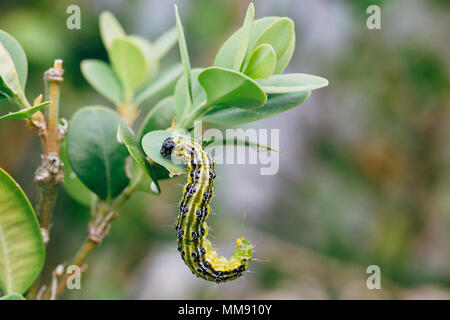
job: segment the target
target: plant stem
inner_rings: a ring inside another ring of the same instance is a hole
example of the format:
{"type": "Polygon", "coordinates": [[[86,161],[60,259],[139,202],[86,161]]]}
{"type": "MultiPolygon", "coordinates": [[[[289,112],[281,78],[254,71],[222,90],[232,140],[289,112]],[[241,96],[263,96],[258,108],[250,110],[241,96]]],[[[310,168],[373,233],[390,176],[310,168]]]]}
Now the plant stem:
{"type": "Polygon", "coordinates": [[[190,113],[184,113],[181,119],[177,120],[175,127],[176,128],[185,128],[190,127],[191,124],[197,119],[208,112],[212,107],[212,106],[207,105],[206,101],[205,101],[197,107],[190,113]]]}
{"type": "Polygon", "coordinates": [[[44,238],[44,242],[48,244],[49,238],[49,226],[57,192],[57,185],[64,181],[64,173],[61,168],[63,164],[60,158],[59,148],[59,144],[62,138],[60,135],[58,124],[60,86],[60,84],[63,80],[62,60],[57,59],[54,63],[54,66],[44,73],[44,80],[46,89],[46,95],[50,98],[51,104],[49,109],[45,135],[41,137],[43,149],[42,161],[41,165],[37,170],[35,174],[35,180],[38,186],[36,206],[36,212],[39,217],[41,230],[44,238]]]}
{"type": "MultiPolygon", "coordinates": [[[[103,239],[109,232],[111,222],[117,218],[120,209],[130,197],[141,180],[137,178],[136,182],[124,189],[124,191],[109,205],[104,202],[93,202],[95,208],[91,222],[89,224],[89,233],[84,240],[82,245],[71,264],[80,267],[84,265],[89,254],[97,245],[101,243],[103,239]]],[[[65,290],[68,278],[72,275],[65,273],[59,281],[55,292],[51,292],[51,290],[47,290],[43,297],[46,298],[52,297],[57,300],[65,290]]]]}
{"type": "MultiPolygon", "coordinates": [[[[56,59],[54,62],[54,66],[44,73],[44,84],[46,97],[49,97],[51,102],[47,121],[41,111],[36,112],[28,122],[28,126],[38,130],[38,135],[41,141],[42,151],[42,161],[40,167],[36,170],[34,179],[37,184],[37,197],[35,207],[37,216],[38,216],[44,243],[46,244],[50,241],[49,230],[49,226],[53,209],[57,194],[57,186],[64,181],[64,173],[61,169],[63,164],[60,158],[59,149],[59,142],[62,140],[64,132],[60,132],[58,124],[60,84],[63,80],[62,60],[56,59]]],[[[27,295],[28,299],[35,298],[42,279],[42,273],[30,289],[27,295]]],[[[41,104],[42,100],[42,94],[34,100],[33,105],[41,104]]]]}

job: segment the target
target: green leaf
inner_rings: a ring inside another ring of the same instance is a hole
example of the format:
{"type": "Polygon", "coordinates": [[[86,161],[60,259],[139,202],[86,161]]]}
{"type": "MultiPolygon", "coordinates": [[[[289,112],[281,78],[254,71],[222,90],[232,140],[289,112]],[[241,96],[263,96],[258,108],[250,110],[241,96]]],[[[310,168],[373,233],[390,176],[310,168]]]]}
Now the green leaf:
{"type": "Polygon", "coordinates": [[[169,137],[182,136],[188,137],[186,134],[172,131],[159,130],[157,131],[153,131],[146,134],[144,136],[141,143],[145,154],[153,161],[166,168],[172,173],[176,175],[186,173],[186,166],[182,164],[173,163],[170,158],[165,158],[161,156],[160,151],[164,141],[169,137]]]}
{"type": "Polygon", "coordinates": [[[179,78],[183,71],[181,64],[176,64],[164,72],[163,72],[153,81],[145,88],[138,94],[135,100],[135,104],[138,106],[145,101],[150,98],[171,87],[175,87],[175,83],[179,78]]]}
{"type": "Polygon", "coordinates": [[[328,80],[321,77],[307,74],[295,73],[297,74],[288,74],[274,75],[269,78],[265,80],[257,80],[257,82],[262,88],[265,92],[269,94],[278,93],[283,93],[302,92],[309,91],[317,89],[324,87],[328,85],[328,80]]]}
{"type": "Polygon", "coordinates": [[[99,60],[84,60],[81,64],[81,70],[83,75],[92,87],[105,97],[115,104],[118,108],[123,102],[123,89],[119,79],[115,73],[111,68],[109,64],[99,60]]]}
{"type": "Polygon", "coordinates": [[[272,147],[255,142],[247,140],[239,139],[236,137],[233,139],[225,139],[217,140],[213,139],[209,140],[205,140],[202,142],[202,146],[207,149],[210,148],[217,146],[233,145],[234,146],[242,146],[251,147],[255,149],[259,152],[263,152],[269,150],[279,152],[281,151],[272,147]]]}
{"type": "Polygon", "coordinates": [[[124,121],[119,117],[117,113],[106,107],[102,106],[87,106],[76,112],[71,121],[67,135],[67,148],[69,160],[72,168],[80,180],[93,192],[99,196],[102,200],[110,200],[118,196],[129,183],[129,179],[126,174],[125,165],[125,160],[128,155],[127,149],[117,141],[117,129],[120,124],[126,125],[124,121]]]}
{"type": "Polygon", "coordinates": [[[278,60],[276,66],[274,73],[275,74],[280,74],[285,70],[292,58],[293,54],[295,50],[296,42],[296,40],[295,31],[292,35],[289,45],[287,49],[284,54],[280,57],[277,57],[278,60]]]}
{"type": "Polygon", "coordinates": [[[159,67],[159,63],[158,59],[155,55],[152,44],[146,39],[140,36],[133,35],[126,37],[132,41],[141,49],[145,56],[147,62],[146,79],[151,80],[152,80],[154,76],[158,73],[159,67]]]}
{"type": "Polygon", "coordinates": [[[269,77],[274,73],[276,65],[276,54],[272,47],[268,44],[263,44],[256,48],[251,54],[248,62],[243,73],[254,79],[265,79],[269,77]]]}
{"type": "Polygon", "coordinates": [[[253,25],[254,15],[254,6],[251,2],[248,7],[246,15],[240,36],[240,41],[238,49],[236,53],[234,65],[233,69],[237,71],[241,71],[245,58],[246,58],[253,25]]]}
{"type": "Polygon", "coordinates": [[[121,81],[125,90],[125,99],[131,98],[137,88],[146,80],[147,74],[147,60],[144,53],[132,40],[121,38],[113,41],[111,47],[111,53],[110,53],[112,65],[114,69],[121,81]]]}
{"type": "Polygon", "coordinates": [[[0,300],[27,300],[21,295],[16,293],[12,293],[5,296],[1,297],[0,296],[0,300]]]}
{"type": "Polygon", "coordinates": [[[23,109],[20,110],[16,112],[12,112],[0,117],[0,120],[5,119],[21,119],[30,118],[33,114],[50,105],[51,103],[50,101],[46,101],[37,105],[23,109]]]}
{"type": "Polygon", "coordinates": [[[0,289],[5,294],[17,293],[22,294],[29,289],[40,273],[43,267],[45,255],[45,247],[38,222],[32,206],[24,193],[17,183],[2,169],[0,169],[0,276],[0,289]]]}
{"type": "Polygon", "coordinates": [[[21,107],[29,107],[29,104],[25,97],[24,93],[22,89],[14,63],[9,53],[4,46],[0,42],[0,95],[4,96],[13,103],[21,107]]]}
{"type": "MultiPolygon", "coordinates": [[[[178,81],[175,90],[175,107],[177,123],[181,120],[183,115],[186,111],[186,108],[190,107],[190,102],[188,102],[186,86],[186,82],[183,75],[178,81]]],[[[204,103],[206,99],[206,94],[203,88],[200,84],[198,79],[199,75],[204,69],[196,68],[191,71],[191,75],[192,93],[193,104],[194,108],[198,107],[204,103]]]]}
{"type": "Polygon", "coordinates": [[[140,168],[151,180],[156,185],[156,190],[154,191],[150,188],[150,184],[148,184],[148,189],[145,189],[155,194],[160,194],[160,188],[158,183],[153,173],[149,163],[146,158],[137,141],[134,135],[127,126],[119,125],[117,135],[120,140],[127,148],[129,153],[134,160],[140,168]]]}
{"type": "Polygon", "coordinates": [[[86,187],[76,175],[71,166],[68,156],[66,142],[65,140],[61,145],[61,159],[64,164],[64,172],[65,174],[63,187],[67,194],[73,199],[79,203],[85,206],[90,207],[92,199],[95,195],[86,187]]]}
{"type": "MultiPolygon", "coordinates": [[[[273,48],[276,54],[277,62],[281,60],[286,53],[292,50],[291,45],[292,38],[295,37],[295,32],[294,23],[291,19],[287,18],[280,18],[274,22],[263,31],[258,38],[255,43],[254,47],[257,47],[263,44],[270,44],[273,48]]],[[[281,65],[279,67],[277,64],[277,71],[284,69],[281,65]]],[[[285,63],[284,58],[281,62],[285,63]]]]}
{"type": "Polygon", "coordinates": [[[266,104],[261,107],[254,109],[247,109],[247,110],[231,108],[214,110],[202,118],[203,121],[223,125],[234,125],[247,123],[263,119],[288,110],[297,106],[305,101],[309,96],[311,92],[299,92],[297,93],[293,93],[269,95],[266,104]]]}
{"type": "Polygon", "coordinates": [[[164,33],[157,39],[153,42],[153,48],[155,56],[159,59],[166,55],[169,50],[174,46],[178,39],[178,32],[177,27],[173,27],[164,33]]]}
{"type": "Polygon", "coordinates": [[[112,13],[105,11],[100,14],[99,23],[101,37],[104,45],[107,50],[110,51],[113,41],[119,38],[125,38],[126,34],[122,27],[112,13]]]}
{"type": "Polygon", "coordinates": [[[185,109],[189,109],[193,102],[192,94],[191,73],[191,69],[188,52],[184,33],[182,24],[178,13],[178,9],[176,5],[175,6],[176,25],[178,32],[178,39],[180,54],[182,62],[184,69],[184,78],[183,78],[186,83],[186,91],[187,103],[189,103],[185,109]]]}
{"type": "Polygon", "coordinates": [[[225,106],[231,106],[244,109],[257,107],[262,105],[266,102],[267,98],[265,93],[253,79],[241,73],[231,70],[215,67],[209,67],[199,74],[198,80],[206,92],[208,106],[220,105],[225,106]]]}
{"type": "Polygon", "coordinates": [[[139,137],[141,138],[147,133],[151,131],[160,130],[164,130],[170,127],[172,122],[173,117],[175,117],[175,99],[172,95],[171,97],[167,97],[162,100],[153,108],[149,111],[142,124],[140,130],[139,137]]]}
{"type": "Polygon", "coordinates": [[[27,58],[25,53],[22,47],[16,39],[4,31],[0,29],[0,42],[9,53],[12,59],[16,69],[22,90],[25,90],[27,80],[28,72],[28,67],[27,58]]]}
{"type": "MultiPolygon", "coordinates": [[[[215,58],[214,66],[221,67],[229,69],[233,69],[236,59],[236,55],[242,39],[243,28],[242,27],[229,37],[224,43],[219,50],[215,58]]],[[[251,33],[247,55],[250,53],[256,41],[259,36],[264,30],[268,26],[279,19],[279,17],[265,17],[267,18],[258,19],[254,21],[251,33]]]]}

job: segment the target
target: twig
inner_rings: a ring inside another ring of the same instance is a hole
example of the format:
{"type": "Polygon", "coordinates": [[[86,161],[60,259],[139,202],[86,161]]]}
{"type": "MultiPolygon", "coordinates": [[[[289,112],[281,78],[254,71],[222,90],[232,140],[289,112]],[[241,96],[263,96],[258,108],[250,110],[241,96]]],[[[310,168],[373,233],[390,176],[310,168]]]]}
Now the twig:
{"type": "MultiPolygon", "coordinates": [[[[27,123],[28,127],[37,130],[42,146],[42,159],[41,164],[35,173],[34,179],[37,184],[37,195],[35,208],[39,221],[44,242],[47,244],[50,239],[49,226],[53,209],[57,194],[57,185],[64,182],[64,171],[62,170],[63,164],[60,158],[59,147],[59,143],[64,137],[66,125],[60,126],[58,122],[60,84],[63,80],[62,60],[58,59],[54,61],[54,66],[44,73],[45,94],[50,98],[50,109],[48,115],[48,121],[46,121],[44,114],[40,111],[36,112],[27,123]]],[[[28,292],[27,298],[31,299],[40,296],[42,288],[36,295],[37,289],[41,282],[42,273],[28,292]]],[[[38,106],[42,101],[42,94],[35,99],[33,104],[38,106]]]]}
{"type": "Polygon", "coordinates": [[[57,185],[64,181],[64,173],[62,169],[63,164],[60,158],[59,145],[62,139],[60,131],[58,127],[59,101],[60,84],[63,80],[62,60],[57,59],[54,63],[54,66],[44,73],[44,80],[46,88],[46,94],[50,99],[51,102],[48,114],[48,120],[46,126],[42,118],[39,123],[39,118],[42,114],[37,115],[36,123],[40,124],[40,135],[43,149],[42,162],[35,174],[35,180],[38,185],[37,199],[36,204],[36,211],[39,218],[44,241],[48,244],[49,238],[49,225],[53,208],[56,198],[57,185]]]}
{"type": "MultiPolygon", "coordinates": [[[[117,218],[119,210],[130,197],[139,183],[138,179],[135,183],[126,188],[113,202],[110,206],[106,204],[107,203],[94,201],[93,204],[95,208],[89,227],[88,234],[73,261],[71,264],[80,267],[85,266],[85,261],[90,252],[99,244],[101,243],[104,238],[109,232],[111,226],[111,222],[117,218]]],[[[65,274],[61,279],[56,289],[52,294],[56,300],[63,293],[66,287],[67,281],[72,274],[65,274]]],[[[50,293],[47,291],[44,297],[48,297],[50,293]]]]}

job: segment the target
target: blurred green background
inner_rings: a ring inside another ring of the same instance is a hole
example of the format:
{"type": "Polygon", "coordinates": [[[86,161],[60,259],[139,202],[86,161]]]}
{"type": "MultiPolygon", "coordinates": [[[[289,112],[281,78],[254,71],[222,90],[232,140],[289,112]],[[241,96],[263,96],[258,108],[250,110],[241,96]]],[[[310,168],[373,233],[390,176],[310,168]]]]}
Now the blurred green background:
{"type": "MultiPolygon", "coordinates": [[[[298,108],[251,125],[263,128],[280,128],[280,172],[274,176],[260,176],[258,165],[219,166],[216,196],[212,205],[215,215],[208,220],[213,230],[213,240],[225,255],[234,251],[234,238],[244,234],[255,244],[255,260],[245,278],[218,286],[195,278],[178,256],[174,227],[183,178],[162,182],[162,196],[136,194],[122,210],[109,235],[89,258],[89,267],[82,280],[82,290],[72,290],[63,296],[68,299],[187,299],[206,298],[329,299],[450,298],[450,1],[398,0],[394,1],[342,0],[255,0],[257,18],[271,15],[288,16],[296,22],[297,47],[287,72],[302,72],[324,76],[331,86],[314,92],[309,100],[298,108]],[[366,8],[371,4],[381,4],[382,30],[368,30],[366,8]],[[366,268],[373,264],[381,266],[382,290],[368,290],[366,268]]],[[[190,0],[76,1],[81,9],[81,30],[68,30],[66,9],[73,1],[1,0],[0,28],[15,36],[26,51],[29,61],[28,95],[30,99],[42,92],[42,76],[56,58],[64,59],[65,79],[62,89],[61,115],[69,119],[76,110],[86,105],[109,104],[87,84],[80,72],[79,61],[89,58],[108,59],[98,33],[98,16],[104,9],[113,12],[127,32],[153,39],[174,25],[173,4],[178,3],[185,30],[192,66],[209,67],[221,44],[242,22],[249,1],[190,0]]],[[[36,188],[31,178],[40,161],[39,139],[18,120],[0,121],[0,165],[16,179],[33,202],[36,188]]],[[[61,188],[56,206],[46,272],[73,256],[86,233],[89,209],[72,200],[61,188]]],[[[176,47],[164,61],[167,65],[179,60],[176,47]]],[[[11,109],[3,103],[0,107],[3,114],[11,109]]]]}

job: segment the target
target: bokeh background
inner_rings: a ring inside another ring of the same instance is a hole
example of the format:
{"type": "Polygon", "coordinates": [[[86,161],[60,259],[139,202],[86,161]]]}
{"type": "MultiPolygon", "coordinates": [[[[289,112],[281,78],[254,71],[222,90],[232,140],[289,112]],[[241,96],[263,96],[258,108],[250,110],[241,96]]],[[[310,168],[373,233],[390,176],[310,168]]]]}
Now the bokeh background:
{"type": "MultiPolygon", "coordinates": [[[[288,16],[296,22],[297,47],[287,72],[303,72],[323,76],[330,81],[329,87],[315,91],[306,103],[283,114],[249,125],[262,128],[280,128],[280,172],[273,176],[260,176],[258,165],[221,165],[213,206],[215,215],[209,218],[215,244],[226,256],[232,253],[236,236],[245,235],[256,245],[254,262],[243,279],[220,285],[196,279],[181,260],[176,249],[176,237],[173,229],[183,178],[162,182],[162,196],[136,194],[122,210],[109,235],[90,257],[88,271],[83,275],[82,290],[66,291],[65,299],[190,299],[204,298],[333,299],[450,298],[450,0],[398,0],[394,1],[368,0],[255,0],[257,18],[271,15],[288,16]],[[382,12],[382,30],[368,30],[366,9],[371,4],[380,4],[382,12]],[[382,290],[368,290],[366,268],[373,264],[381,266],[382,290]]],[[[64,59],[65,79],[62,89],[62,116],[69,118],[81,106],[108,103],[87,84],[80,72],[80,61],[87,58],[108,59],[98,33],[98,16],[102,10],[111,10],[129,33],[153,39],[174,25],[173,4],[178,3],[186,34],[192,65],[197,68],[209,66],[222,42],[242,24],[248,0],[198,0],[168,1],[164,0],[18,1],[1,0],[0,28],[12,34],[23,45],[29,60],[28,94],[31,99],[42,92],[42,74],[58,58],[64,59]],[[81,7],[82,30],[67,30],[66,25],[66,7],[76,3],[81,7]]],[[[39,140],[17,120],[0,121],[0,165],[16,179],[33,202],[36,188],[31,178],[40,161],[39,140]]],[[[86,233],[89,209],[75,202],[61,188],[56,206],[46,273],[58,263],[71,260],[86,233]]],[[[179,60],[176,47],[164,61],[167,65],[179,60]]],[[[1,105],[2,114],[10,110],[8,106],[1,105]]]]}

